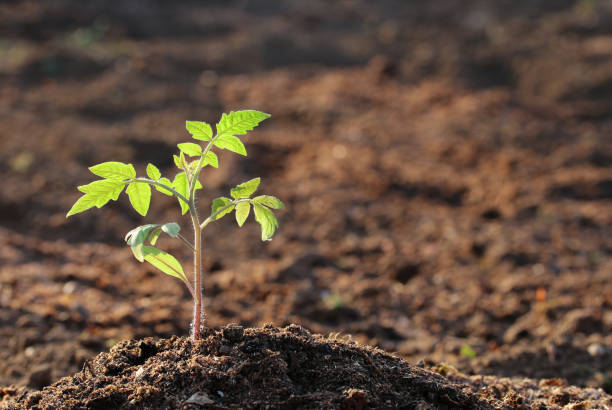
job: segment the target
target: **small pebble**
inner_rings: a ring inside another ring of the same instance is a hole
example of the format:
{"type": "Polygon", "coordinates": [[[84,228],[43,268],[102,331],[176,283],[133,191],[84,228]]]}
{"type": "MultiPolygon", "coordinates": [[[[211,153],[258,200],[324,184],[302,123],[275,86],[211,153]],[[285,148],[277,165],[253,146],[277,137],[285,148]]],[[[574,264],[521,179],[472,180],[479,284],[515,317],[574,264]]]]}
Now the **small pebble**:
{"type": "Polygon", "coordinates": [[[194,404],[202,406],[205,405],[210,404],[214,404],[215,402],[211,399],[208,396],[205,392],[198,392],[194,394],[184,403],[187,404],[194,404]]]}
{"type": "Polygon", "coordinates": [[[144,375],[145,369],[144,371],[144,367],[140,367],[135,373],[134,376],[136,379],[140,379],[144,375]]]}
{"type": "Polygon", "coordinates": [[[606,348],[600,344],[598,343],[592,343],[587,347],[587,351],[592,357],[596,357],[604,355],[606,352],[606,348]]]}

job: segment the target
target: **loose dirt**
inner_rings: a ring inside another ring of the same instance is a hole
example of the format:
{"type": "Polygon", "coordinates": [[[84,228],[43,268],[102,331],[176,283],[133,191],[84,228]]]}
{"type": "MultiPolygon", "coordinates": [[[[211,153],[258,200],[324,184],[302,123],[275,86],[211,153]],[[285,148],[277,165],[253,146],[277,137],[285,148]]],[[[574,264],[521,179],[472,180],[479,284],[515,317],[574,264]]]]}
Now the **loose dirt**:
{"type": "Polygon", "coordinates": [[[187,338],[152,339],[122,342],[85,364],[84,369],[73,376],[64,378],[41,392],[21,393],[16,403],[9,404],[8,408],[86,408],[90,409],[191,408],[332,408],[345,409],[390,408],[444,409],[453,408],[560,408],[564,405],[577,404],[573,408],[590,408],[594,405],[612,405],[612,398],[598,390],[562,388],[564,384],[558,379],[542,381],[539,386],[529,379],[514,383],[493,378],[469,378],[454,371],[452,382],[441,376],[376,349],[314,335],[296,324],[280,330],[270,325],[260,329],[246,329],[236,325],[230,325],[217,331],[209,331],[196,344],[187,338]]]}
{"type": "MultiPolygon", "coordinates": [[[[260,190],[278,195],[288,206],[280,215],[281,230],[272,242],[262,244],[251,220],[239,231],[228,217],[212,225],[205,239],[205,303],[208,326],[218,329],[233,321],[245,326],[298,324],[319,334],[337,333],[402,357],[401,372],[417,371],[406,363],[422,363],[434,371],[445,361],[447,382],[467,383],[477,399],[504,401],[507,390],[529,401],[556,389],[593,388],[612,393],[612,4],[607,1],[379,1],[257,1],[149,2],[5,1],[0,6],[0,383],[4,399],[19,397],[25,387],[33,393],[83,369],[83,365],[121,341],[157,336],[167,341],[145,342],[188,349],[188,342],[170,336],[187,336],[191,299],[180,283],[134,260],[121,241],[126,232],[143,221],[122,197],[116,204],[65,220],[65,214],[79,194],[74,188],[93,179],[86,167],[109,160],[133,162],[141,175],[149,161],[172,177],[171,154],[189,137],[183,127],[185,119],[215,122],[221,112],[251,107],[274,115],[246,139],[248,159],[221,152],[219,169],[204,175],[203,214],[209,201],[255,175],[264,178],[260,190]],[[506,382],[488,377],[530,379],[523,387],[495,387],[486,398],[472,383],[502,386],[506,382]]],[[[178,221],[188,235],[188,221],[177,217],[178,204],[167,198],[154,197],[148,222],[178,221]]],[[[159,244],[186,262],[191,256],[181,245],[167,241],[159,244]]],[[[216,392],[202,387],[201,391],[214,401],[216,392]]],[[[569,403],[560,392],[559,407],[569,403]]],[[[325,397],[338,405],[341,396],[325,397]]]]}

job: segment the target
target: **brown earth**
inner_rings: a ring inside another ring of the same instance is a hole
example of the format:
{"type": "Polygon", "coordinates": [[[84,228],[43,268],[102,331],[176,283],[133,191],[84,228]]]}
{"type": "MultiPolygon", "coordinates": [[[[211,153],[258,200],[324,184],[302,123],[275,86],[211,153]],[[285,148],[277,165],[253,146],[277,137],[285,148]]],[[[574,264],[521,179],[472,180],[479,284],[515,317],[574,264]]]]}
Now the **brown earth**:
{"type": "MultiPolygon", "coordinates": [[[[262,244],[254,221],[239,230],[228,217],[212,225],[206,236],[205,304],[208,325],[216,329],[233,321],[245,326],[298,324],[320,334],[338,333],[394,353],[412,363],[448,363],[462,374],[535,379],[562,379],[569,385],[612,391],[612,33],[612,2],[603,0],[490,2],[486,1],[337,1],[81,2],[67,1],[5,1],[0,10],[0,384],[39,389],[82,369],[85,362],[123,340],[188,334],[190,295],[179,282],[135,261],[121,242],[126,232],[143,221],[122,197],[118,203],[65,220],[65,213],[79,195],[74,188],[93,179],[86,166],[110,160],[133,162],[140,174],[151,161],[172,177],[171,153],[189,137],[182,127],[186,119],[215,122],[221,112],[252,107],[274,116],[246,138],[248,159],[220,152],[220,168],[204,175],[202,205],[246,179],[262,176],[261,190],[279,196],[288,207],[279,214],[281,229],[272,242],[262,244]]],[[[177,218],[177,203],[155,196],[147,222],[178,221],[188,231],[188,220],[177,218]]],[[[451,374],[447,380],[470,384],[476,378],[492,386],[501,380],[451,374]]],[[[190,254],[169,240],[163,246],[187,262],[190,254]]],[[[535,382],[522,397],[547,388],[574,389],[535,382]]],[[[183,338],[154,342],[162,346],[190,346],[183,338]]],[[[3,398],[16,397],[19,387],[3,389],[3,398]]],[[[404,361],[402,371],[417,371],[404,361]]],[[[128,341],[115,349],[132,349],[128,341]]]]}
{"type": "Polygon", "coordinates": [[[203,408],[216,409],[239,408],[333,408],[344,409],[389,408],[445,409],[452,408],[558,408],[569,403],[579,403],[574,408],[589,408],[593,405],[612,405],[612,398],[595,389],[561,389],[562,383],[558,378],[534,385],[533,381],[525,380],[519,385],[492,378],[470,378],[456,373],[448,379],[379,350],[310,334],[306,329],[294,324],[281,330],[267,324],[263,329],[246,329],[236,325],[230,325],[218,331],[207,331],[203,338],[194,343],[189,338],[147,339],[123,342],[112,347],[109,353],[101,353],[80,372],[40,391],[28,393],[19,390],[19,405],[11,404],[8,408],[80,408],[97,409],[120,408],[203,408]]]}

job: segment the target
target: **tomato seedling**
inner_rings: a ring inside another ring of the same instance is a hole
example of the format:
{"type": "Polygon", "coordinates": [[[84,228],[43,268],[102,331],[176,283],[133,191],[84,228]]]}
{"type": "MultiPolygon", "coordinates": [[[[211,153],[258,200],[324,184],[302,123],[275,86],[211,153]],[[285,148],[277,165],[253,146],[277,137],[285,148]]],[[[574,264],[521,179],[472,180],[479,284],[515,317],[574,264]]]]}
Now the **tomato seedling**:
{"type": "Polygon", "coordinates": [[[268,195],[252,197],[260,183],[260,178],[255,178],[238,185],[230,191],[231,198],[220,197],[213,200],[210,215],[202,221],[197,208],[196,192],[204,187],[199,180],[201,170],[207,166],[218,167],[218,158],[212,148],[226,149],[246,157],[247,153],[243,142],[236,136],[245,134],[271,115],[253,110],[244,110],[222,115],[214,134],[211,126],[205,122],[187,121],[186,128],[195,140],[207,142],[205,146],[192,142],[178,144],[179,154],[173,156],[175,164],[180,171],[172,180],[165,178],[154,164],[148,164],[146,170],[147,177],[137,177],[133,165],[120,162],[106,162],[88,168],[93,174],[103,178],[77,188],[83,194],[68,212],[67,217],[95,207],[100,208],[112,200],[117,200],[124,188],[134,209],[144,217],[148,211],[153,187],[162,194],[177,197],[182,215],[189,213],[194,231],[193,244],[180,233],[180,225],[174,222],[142,225],[128,232],[125,239],[137,260],[141,262],[146,261],[165,273],[182,280],[191,293],[194,303],[192,327],[192,336],[194,340],[199,338],[203,324],[202,291],[202,232],[206,226],[234,211],[237,224],[241,227],[245,222],[252,208],[256,221],[261,225],[261,237],[263,241],[270,240],[279,224],[271,209],[280,209],[285,206],[278,198],[268,195]],[[179,261],[168,253],[154,246],[162,233],[178,239],[191,249],[194,255],[193,284],[187,277],[179,261]]]}

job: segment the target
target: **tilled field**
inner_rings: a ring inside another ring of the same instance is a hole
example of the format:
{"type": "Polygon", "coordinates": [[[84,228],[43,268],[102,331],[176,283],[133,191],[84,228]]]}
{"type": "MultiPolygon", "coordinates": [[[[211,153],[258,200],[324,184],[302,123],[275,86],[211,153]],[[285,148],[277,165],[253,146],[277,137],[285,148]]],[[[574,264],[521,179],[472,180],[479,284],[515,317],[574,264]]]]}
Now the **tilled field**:
{"type": "MultiPolygon", "coordinates": [[[[377,346],[415,363],[448,363],[466,375],[565,379],[569,384],[612,390],[612,14],[611,1],[495,1],[342,1],[116,2],[36,1],[6,2],[0,5],[0,383],[38,389],[82,369],[84,362],[122,340],[154,336],[187,335],[191,311],[190,296],[181,283],[137,262],[122,242],[125,233],[143,221],[123,198],[109,206],[67,219],[64,215],[78,196],[75,187],[91,180],[87,166],[110,160],[133,162],[141,175],[148,161],[171,175],[176,144],[188,140],[185,119],[215,122],[222,111],[252,108],[273,116],[246,138],[248,159],[220,152],[220,167],[203,176],[202,208],[237,184],[258,175],[264,178],[260,188],[281,198],[287,206],[280,214],[280,231],[271,243],[261,243],[257,226],[251,220],[240,230],[227,218],[212,225],[205,239],[205,306],[208,325],[217,328],[231,322],[249,326],[298,324],[313,331],[377,346]]],[[[188,231],[188,218],[177,218],[178,205],[169,198],[156,196],[147,222],[177,221],[188,231]]],[[[167,248],[187,261],[190,255],[177,243],[163,242],[167,248]]]]}

